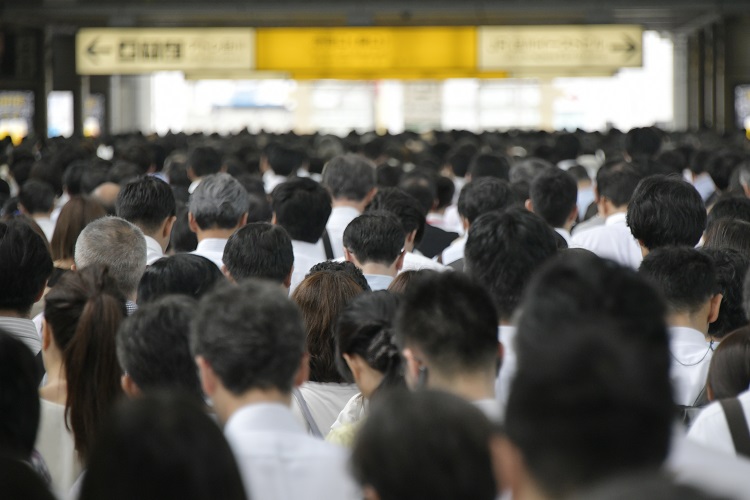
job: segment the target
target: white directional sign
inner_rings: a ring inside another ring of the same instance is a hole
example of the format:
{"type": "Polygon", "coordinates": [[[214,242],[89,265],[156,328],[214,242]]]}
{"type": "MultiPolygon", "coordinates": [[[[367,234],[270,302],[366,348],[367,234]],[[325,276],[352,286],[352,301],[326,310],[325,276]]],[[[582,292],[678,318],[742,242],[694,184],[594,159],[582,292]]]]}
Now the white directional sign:
{"type": "Polygon", "coordinates": [[[501,70],[555,68],[605,68],[638,67],[642,65],[642,27],[633,25],[600,25],[582,26],[518,26],[508,27],[494,26],[479,27],[478,32],[478,65],[480,70],[501,70]]]}
{"type": "Polygon", "coordinates": [[[255,33],[253,29],[245,28],[179,29],[140,29],[136,28],[118,29],[103,28],[99,29],[81,29],[76,36],[76,67],[79,75],[134,74],[170,70],[249,70],[255,67],[255,33]]]}

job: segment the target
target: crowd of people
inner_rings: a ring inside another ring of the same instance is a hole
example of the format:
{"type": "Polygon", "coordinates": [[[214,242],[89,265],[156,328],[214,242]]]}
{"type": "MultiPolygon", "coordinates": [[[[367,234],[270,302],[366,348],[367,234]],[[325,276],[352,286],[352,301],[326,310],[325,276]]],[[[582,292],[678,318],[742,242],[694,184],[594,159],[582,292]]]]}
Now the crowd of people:
{"type": "Polygon", "coordinates": [[[11,499],[382,499],[750,499],[750,150],[745,136],[664,132],[652,127],[605,133],[559,132],[352,134],[346,137],[257,134],[145,136],[134,134],[102,139],[57,139],[0,144],[0,483],[11,499]]]}

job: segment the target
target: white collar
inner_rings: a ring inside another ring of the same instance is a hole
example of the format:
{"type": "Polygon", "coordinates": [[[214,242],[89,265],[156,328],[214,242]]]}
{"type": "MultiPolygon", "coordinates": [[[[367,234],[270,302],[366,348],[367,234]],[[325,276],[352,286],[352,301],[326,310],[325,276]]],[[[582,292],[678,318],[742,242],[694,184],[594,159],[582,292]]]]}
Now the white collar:
{"type": "Polygon", "coordinates": [[[619,212],[608,216],[605,221],[605,225],[608,226],[621,223],[626,225],[626,221],[627,213],[625,212],[619,212]]]}

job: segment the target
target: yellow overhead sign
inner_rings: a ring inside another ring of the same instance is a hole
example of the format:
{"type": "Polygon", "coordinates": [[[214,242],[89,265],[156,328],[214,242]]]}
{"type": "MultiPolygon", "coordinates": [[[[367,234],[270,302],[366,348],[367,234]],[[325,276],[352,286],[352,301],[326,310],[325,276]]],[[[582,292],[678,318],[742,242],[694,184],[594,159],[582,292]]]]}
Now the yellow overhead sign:
{"type": "Polygon", "coordinates": [[[133,74],[169,70],[183,71],[216,69],[221,70],[238,69],[249,70],[254,68],[255,46],[254,29],[245,28],[181,29],[99,28],[93,29],[81,29],[76,35],[76,67],[79,75],[133,74]]]}
{"type": "Polygon", "coordinates": [[[257,30],[257,42],[256,65],[258,70],[269,71],[289,71],[294,78],[388,78],[452,77],[476,74],[476,29],[472,27],[364,27],[358,28],[272,28],[257,30]]]}
{"type": "Polygon", "coordinates": [[[487,26],[478,28],[478,70],[501,70],[555,68],[607,68],[638,67],[642,65],[642,27],[633,25],[581,25],[577,26],[515,26],[511,27],[487,26]]]}

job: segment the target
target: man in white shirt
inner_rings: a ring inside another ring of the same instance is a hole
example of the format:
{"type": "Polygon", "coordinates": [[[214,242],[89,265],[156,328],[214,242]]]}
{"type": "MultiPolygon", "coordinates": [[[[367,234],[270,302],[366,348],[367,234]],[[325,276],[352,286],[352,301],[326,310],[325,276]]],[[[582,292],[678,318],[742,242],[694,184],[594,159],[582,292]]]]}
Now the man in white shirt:
{"type": "Polygon", "coordinates": [[[533,179],[530,186],[530,198],[526,201],[525,205],[528,210],[538,215],[548,223],[565,241],[566,245],[570,247],[571,239],[570,231],[578,216],[577,197],[577,185],[575,179],[568,173],[558,168],[552,168],[542,172],[533,179]]]}
{"type": "Polygon", "coordinates": [[[331,244],[334,258],[344,257],[343,236],[344,230],[353,219],[362,213],[372,199],[376,191],[375,176],[375,165],[369,160],[363,156],[352,154],[345,154],[333,158],[325,164],[322,174],[322,185],[328,189],[332,197],[332,210],[326,226],[326,230],[331,244]]]}
{"type": "Polygon", "coordinates": [[[249,204],[249,195],[243,186],[229,174],[221,173],[203,177],[201,182],[190,197],[188,217],[190,229],[196,234],[198,242],[197,248],[192,253],[205,257],[214,262],[220,270],[223,265],[222,257],[227,240],[237,229],[245,225],[247,221],[249,204]]]}
{"type": "Polygon", "coordinates": [[[214,148],[207,146],[200,146],[193,149],[189,154],[187,160],[187,175],[191,183],[188,188],[188,193],[192,194],[205,176],[216,174],[222,171],[221,156],[214,148]]]}
{"type": "MultiPolygon", "coordinates": [[[[703,410],[696,419],[688,432],[687,438],[692,441],[700,444],[704,446],[725,454],[735,456],[737,453],[727,419],[722,406],[717,400],[703,410]]],[[[737,398],[743,411],[746,421],[750,421],[750,390],[740,394],[737,398]]]]}
{"type": "Polygon", "coordinates": [[[37,223],[44,233],[48,242],[51,242],[54,231],[55,224],[51,219],[51,214],[54,209],[55,193],[53,187],[47,183],[36,179],[30,179],[21,186],[18,196],[19,200],[19,207],[22,213],[29,216],[37,223]]]}
{"type": "Polygon", "coordinates": [[[667,304],[671,359],[671,377],[674,388],[674,400],[676,404],[686,406],[696,406],[696,400],[705,385],[708,371],[713,352],[713,344],[708,333],[709,325],[717,319],[722,299],[714,265],[710,257],[698,250],[688,247],[664,247],[649,253],[643,260],[639,273],[649,278],[660,291],[667,304]]]}
{"type": "Polygon", "coordinates": [[[598,225],[584,231],[576,231],[571,240],[570,248],[584,248],[594,253],[600,257],[610,259],[622,265],[637,269],[642,259],[641,251],[626,222],[628,207],[631,198],[642,176],[639,170],[632,164],[622,162],[602,166],[597,173],[597,185],[595,191],[595,200],[597,204],[599,216],[604,217],[604,225],[598,225]]]}
{"type": "Polygon", "coordinates": [[[235,232],[229,239],[224,249],[222,273],[231,281],[236,282],[251,278],[265,279],[279,283],[287,289],[291,286],[292,273],[294,265],[294,257],[291,239],[283,227],[263,222],[249,223],[235,232]]]}
{"type": "Polygon", "coordinates": [[[430,273],[411,284],[406,291],[395,323],[396,337],[406,363],[405,378],[408,386],[413,389],[428,388],[441,390],[455,394],[473,403],[492,420],[498,422],[500,418],[500,406],[495,397],[495,381],[502,356],[502,348],[497,339],[497,313],[489,295],[484,289],[462,273],[430,273]]]}
{"type": "Polygon", "coordinates": [[[305,353],[305,330],[299,311],[277,284],[253,280],[249,280],[235,286],[225,286],[205,297],[201,303],[191,327],[191,343],[200,372],[203,389],[212,402],[218,418],[224,425],[224,433],[234,452],[250,498],[277,500],[300,498],[315,500],[351,500],[361,497],[347,471],[347,454],[345,450],[309,436],[297,422],[290,409],[292,388],[306,380],[309,372],[308,357],[305,353]]]}
{"type": "Polygon", "coordinates": [[[289,147],[276,143],[272,143],[267,146],[261,158],[260,165],[265,192],[270,193],[280,184],[285,182],[301,172],[307,172],[309,161],[305,152],[301,149],[289,147]]]}
{"type": "Polygon", "coordinates": [[[172,228],[176,219],[176,203],[171,187],[165,182],[153,176],[143,176],[129,183],[119,192],[116,204],[116,215],[136,225],[143,231],[147,248],[147,265],[151,265],[159,259],[165,256],[165,252],[169,244],[172,228]]]}
{"type": "Polygon", "coordinates": [[[343,236],[345,259],[361,269],[372,291],[383,290],[387,289],[403,265],[404,253],[404,231],[398,219],[391,212],[381,211],[372,211],[355,218],[347,227],[343,236]]]}
{"type": "Polygon", "coordinates": [[[294,178],[278,185],[271,194],[273,217],[272,223],[282,226],[291,237],[294,256],[294,269],[292,275],[290,290],[294,290],[307,274],[312,266],[328,259],[322,238],[331,210],[331,196],[325,188],[310,178],[294,178]]]}
{"type": "Polygon", "coordinates": [[[542,264],[557,254],[557,246],[554,232],[540,217],[520,207],[503,212],[491,212],[481,216],[472,223],[466,247],[466,273],[489,291],[499,315],[497,334],[504,351],[503,360],[496,383],[496,394],[503,410],[507,403],[516,366],[515,341],[516,331],[512,321],[526,286],[532,276],[542,264]]]}

